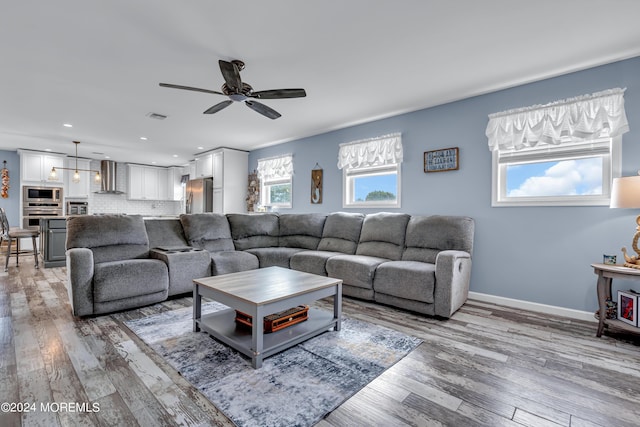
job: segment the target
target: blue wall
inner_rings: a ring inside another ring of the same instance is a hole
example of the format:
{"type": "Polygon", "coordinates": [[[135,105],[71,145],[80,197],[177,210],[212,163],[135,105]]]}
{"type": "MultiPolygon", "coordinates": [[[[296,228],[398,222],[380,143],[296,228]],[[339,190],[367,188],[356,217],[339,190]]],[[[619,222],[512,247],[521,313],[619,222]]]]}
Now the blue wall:
{"type": "Polygon", "coordinates": [[[3,166],[3,160],[7,162],[6,166],[9,171],[10,181],[9,197],[6,199],[0,198],[0,207],[4,208],[7,214],[8,220],[11,226],[22,226],[19,224],[20,212],[20,158],[16,151],[8,151],[0,150],[0,170],[3,166]]]}
{"type": "MultiPolygon", "coordinates": [[[[635,175],[640,167],[640,57],[467,99],[444,105],[269,147],[251,152],[249,158],[250,171],[257,167],[257,159],[285,153],[294,153],[293,208],[281,212],[329,212],[348,209],[342,209],[342,174],[336,167],[338,147],[340,143],[397,132],[402,132],[404,159],[402,166],[402,211],[407,213],[468,215],[476,219],[476,229],[471,286],[472,291],[510,298],[586,311],[596,311],[595,275],[589,263],[602,262],[602,253],[621,255],[620,247],[630,247],[635,227],[635,211],[602,207],[491,207],[491,157],[485,134],[489,114],[514,108],[546,103],[617,87],[626,87],[625,104],[631,131],[623,136],[623,175],[635,175]],[[427,174],[423,173],[423,151],[449,147],[460,147],[460,170],[427,174]],[[324,170],[323,205],[310,204],[310,172],[317,162],[324,170]]],[[[620,282],[619,287],[629,289],[629,283],[620,282]]]]}

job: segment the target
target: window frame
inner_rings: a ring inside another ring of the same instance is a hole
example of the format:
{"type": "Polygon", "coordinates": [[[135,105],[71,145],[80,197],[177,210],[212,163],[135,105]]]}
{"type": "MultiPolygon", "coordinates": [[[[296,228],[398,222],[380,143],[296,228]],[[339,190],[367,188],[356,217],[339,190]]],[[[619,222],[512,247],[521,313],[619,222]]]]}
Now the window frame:
{"type": "Polygon", "coordinates": [[[528,148],[520,150],[493,150],[492,155],[492,207],[527,206],[608,206],[610,202],[612,180],[621,175],[621,135],[613,138],[600,138],[589,141],[582,141],[554,146],[546,144],[532,148],[528,148]],[[574,195],[552,196],[511,197],[507,195],[506,167],[512,165],[536,162],[547,162],[585,158],[600,156],[603,160],[603,178],[601,195],[574,195]],[[608,142],[608,148],[604,147],[608,142]]]}
{"type": "Polygon", "coordinates": [[[293,190],[293,182],[292,175],[287,178],[267,179],[262,180],[261,185],[261,198],[262,206],[266,207],[275,208],[292,208],[293,190]],[[290,201],[287,203],[270,203],[271,188],[272,186],[281,185],[283,184],[288,184],[290,188],[290,201]]]}
{"type": "Polygon", "coordinates": [[[401,208],[401,163],[383,165],[362,167],[343,168],[343,208],[401,208]],[[354,200],[355,193],[354,186],[354,178],[360,178],[370,176],[384,175],[388,174],[387,172],[395,173],[396,177],[396,198],[393,202],[375,201],[363,201],[359,202],[354,200]]]}

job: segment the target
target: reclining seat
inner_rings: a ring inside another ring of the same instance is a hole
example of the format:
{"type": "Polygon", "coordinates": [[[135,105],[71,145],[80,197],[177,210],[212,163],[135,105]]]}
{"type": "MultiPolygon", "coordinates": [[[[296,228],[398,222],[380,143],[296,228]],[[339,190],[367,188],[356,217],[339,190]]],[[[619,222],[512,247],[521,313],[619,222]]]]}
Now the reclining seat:
{"type": "Polygon", "coordinates": [[[374,300],[374,290],[373,285],[376,269],[380,264],[392,260],[400,260],[404,247],[406,228],[409,218],[409,214],[381,212],[367,215],[364,219],[355,255],[336,255],[327,260],[326,268],[328,276],[343,279],[343,294],[349,296],[370,300],[374,300]]]}
{"type": "Polygon", "coordinates": [[[376,271],[374,281],[375,301],[420,313],[448,318],[465,302],[468,296],[474,233],[474,220],[467,217],[435,216],[412,216],[407,226],[406,235],[406,247],[401,260],[388,262],[379,265],[376,271]]]}
{"type": "Polygon", "coordinates": [[[327,260],[333,256],[347,254],[355,254],[364,218],[364,215],[360,213],[353,213],[337,212],[329,214],[326,218],[322,232],[322,237],[317,246],[317,250],[313,250],[298,252],[292,255],[290,261],[290,268],[296,270],[324,276],[328,275],[326,267],[327,260]]]}
{"type": "Polygon", "coordinates": [[[148,238],[142,217],[138,215],[103,215],[97,216],[87,215],[67,218],[66,260],[69,297],[74,315],[79,316],[112,312],[150,304],[166,300],[168,293],[168,270],[164,262],[149,258],[148,238]]]}
{"type": "Polygon", "coordinates": [[[257,257],[249,253],[235,250],[228,220],[224,214],[206,213],[198,214],[181,214],[180,218],[187,241],[190,246],[208,251],[211,259],[211,272],[213,276],[249,270],[256,269],[260,266],[257,257]]]}
{"type": "MultiPolygon", "coordinates": [[[[285,268],[290,268],[290,260],[293,255],[304,251],[317,249],[322,233],[327,214],[315,213],[308,214],[282,214],[278,215],[279,227],[278,247],[249,248],[245,250],[255,255],[259,258],[261,268],[273,266],[277,266],[285,268]]],[[[255,215],[249,215],[249,221],[259,221],[266,218],[260,218],[255,215]]],[[[267,216],[266,219],[269,220],[273,217],[267,216]]],[[[237,216],[234,223],[237,223],[237,216]]]]}

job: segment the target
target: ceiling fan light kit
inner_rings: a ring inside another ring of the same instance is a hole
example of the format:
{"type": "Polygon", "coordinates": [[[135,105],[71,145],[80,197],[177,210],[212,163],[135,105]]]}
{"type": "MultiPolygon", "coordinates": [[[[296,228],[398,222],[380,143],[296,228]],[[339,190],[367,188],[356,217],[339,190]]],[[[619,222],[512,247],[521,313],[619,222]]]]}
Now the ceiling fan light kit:
{"type": "Polygon", "coordinates": [[[225,81],[221,88],[221,92],[187,86],[164,83],[158,84],[163,87],[201,92],[226,96],[230,99],[214,105],[203,112],[205,114],[213,114],[218,112],[235,102],[244,102],[248,107],[262,115],[271,119],[276,119],[282,115],[269,107],[259,102],[254,99],[276,99],[297,98],[306,96],[306,91],[300,88],[294,89],[281,89],[267,90],[254,92],[252,86],[246,83],[242,82],[239,71],[243,70],[245,65],[243,61],[237,60],[227,61],[219,60],[219,66],[223,77],[225,81]]]}

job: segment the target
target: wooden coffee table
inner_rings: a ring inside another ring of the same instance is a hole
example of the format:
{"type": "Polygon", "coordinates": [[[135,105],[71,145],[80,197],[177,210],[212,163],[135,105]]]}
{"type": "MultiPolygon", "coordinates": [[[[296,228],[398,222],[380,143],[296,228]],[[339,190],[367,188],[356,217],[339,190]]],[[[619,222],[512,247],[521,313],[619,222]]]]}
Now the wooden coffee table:
{"type": "Polygon", "coordinates": [[[263,359],[331,329],[339,331],[341,324],[342,280],[278,267],[269,267],[260,269],[203,278],[194,280],[193,301],[193,328],[195,332],[202,330],[224,343],[250,357],[254,368],[261,368],[263,359]],[[309,303],[333,295],[334,307],[333,313],[310,307],[307,320],[273,333],[263,334],[263,317],[303,304],[309,303]],[[203,315],[201,311],[203,296],[219,302],[231,308],[203,315]],[[253,317],[251,329],[235,324],[235,309],[253,317]]]}

